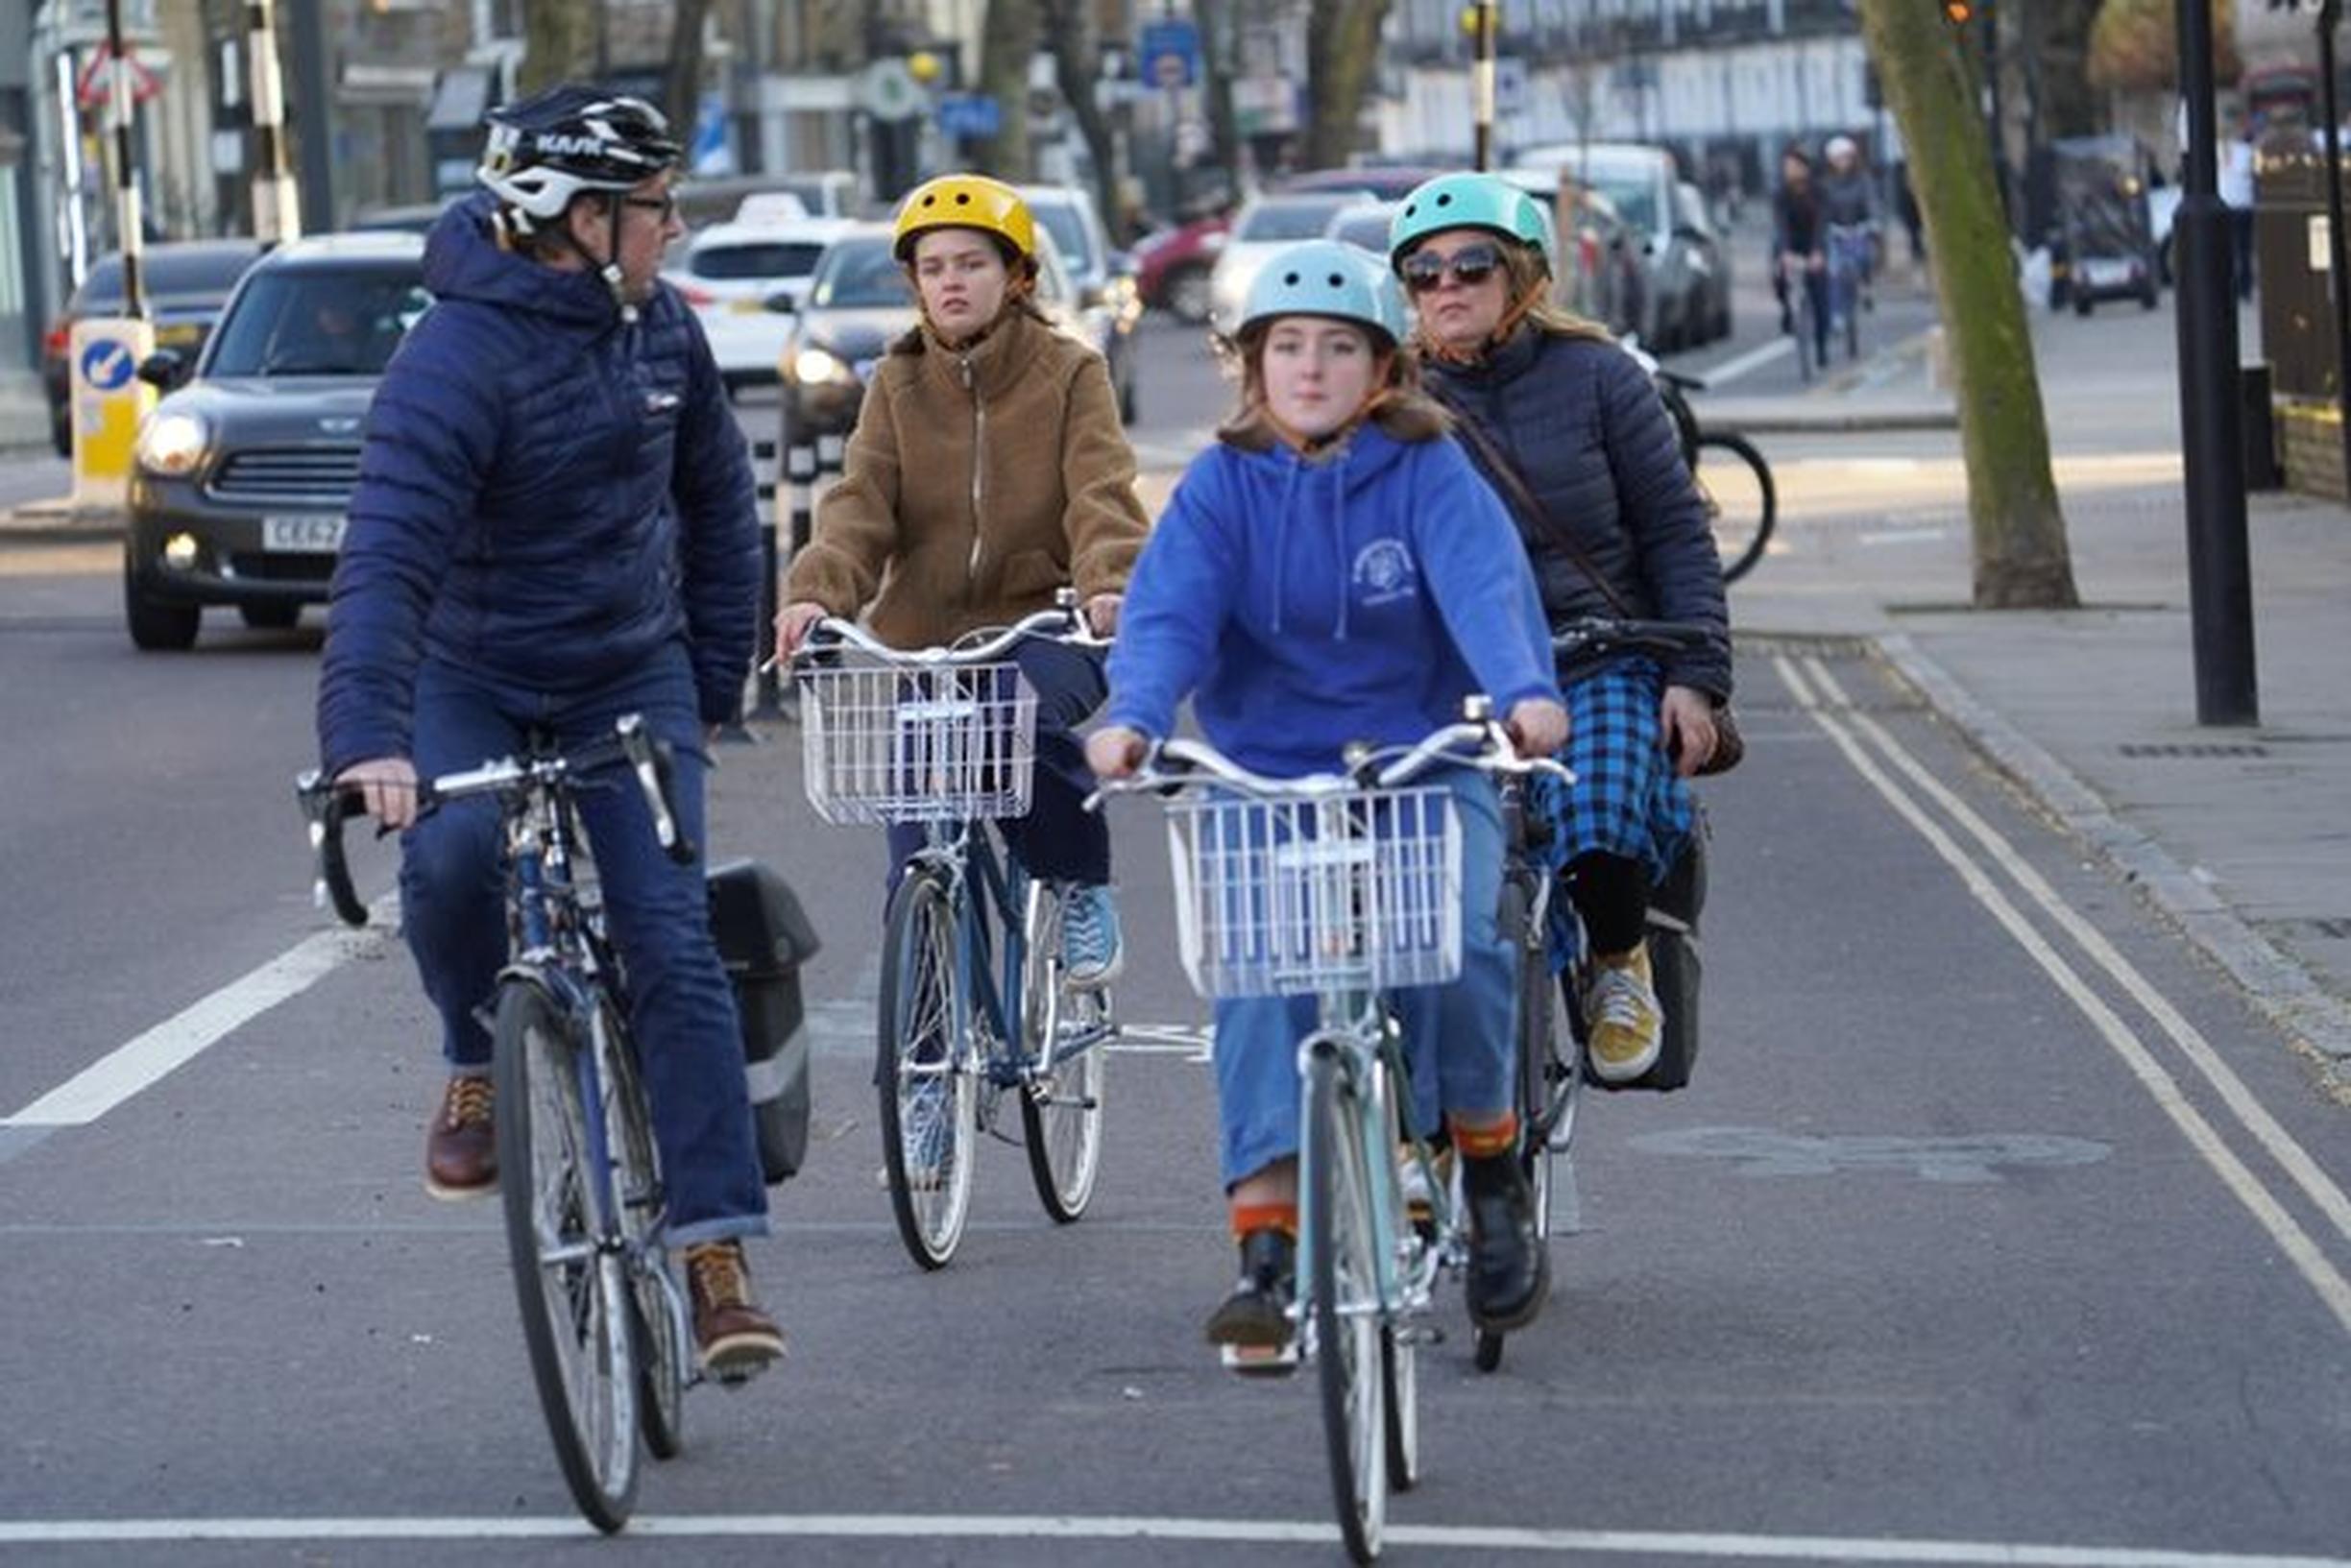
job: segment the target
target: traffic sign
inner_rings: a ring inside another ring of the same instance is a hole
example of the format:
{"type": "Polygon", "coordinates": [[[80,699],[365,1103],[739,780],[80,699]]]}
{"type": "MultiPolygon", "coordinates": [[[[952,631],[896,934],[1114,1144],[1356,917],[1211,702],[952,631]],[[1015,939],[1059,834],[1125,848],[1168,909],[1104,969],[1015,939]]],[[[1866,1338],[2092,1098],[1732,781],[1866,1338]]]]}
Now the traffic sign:
{"type": "Polygon", "coordinates": [[[113,392],[129,384],[136,369],[131,347],[122,340],[109,338],[92,341],[85,345],[79,363],[84,380],[96,392],[113,392]]]}
{"type": "Polygon", "coordinates": [[[1142,80],[1164,89],[1196,85],[1200,74],[1200,43],[1198,26],[1188,19],[1169,18],[1147,22],[1141,30],[1137,51],[1142,80]]]}
{"type": "Polygon", "coordinates": [[[131,74],[131,92],[134,103],[146,103],[162,91],[162,84],[157,74],[139,61],[133,53],[118,61],[108,41],[101,39],[93,49],[89,59],[77,77],[75,94],[78,106],[86,110],[94,110],[106,106],[111,99],[114,72],[127,68],[131,74]]]}
{"type": "Polygon", "coordinates": [[[1000,134],[1002,116],[997,100],[990,96],[973,93],[951,93],[941,96],[935,115],[940,133],[951,138],[988,139],[1000,134]]]}

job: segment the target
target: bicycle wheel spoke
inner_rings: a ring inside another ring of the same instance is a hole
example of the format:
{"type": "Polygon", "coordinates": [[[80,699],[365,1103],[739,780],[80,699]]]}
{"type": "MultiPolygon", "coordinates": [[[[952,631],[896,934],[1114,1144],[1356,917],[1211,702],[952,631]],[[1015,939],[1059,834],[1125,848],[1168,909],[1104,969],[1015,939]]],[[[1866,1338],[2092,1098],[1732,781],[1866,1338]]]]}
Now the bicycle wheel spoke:
{"type": "Polygon", "coordinates": [[[1380,1343],[1382,1323],[1371,1220],[1367,1158],[1352,1088],[1335,1058],[1320,1052],[1309,1063],[1306,1129],[1312,1242],[1309,1253],[1309,1289],[1327,1451],[1343,1538],[1357,1562],[1377,1556],[1385,1519],[1388,1440],[1380,1343]]]}
{"type": "Polygon", "coordinates": [[[959,1242],[968,1207],[978,1116],[978,1085],[960,1035],[956,911],[945,887],[937,877],[910,872],[893,895],[885,938],[878,1048],[877,1084],[881,1101],[885,1173],[902,1240],[916,1262],[926,1268],[944,1266],[959,1242]]]}
{"type": "Polygon", "coordinates": [[[1059,961],[1061,931],[1059,894],[1050,885],[1032,886],[1026,926],[1023,1038],[1028,1059],[1038,1067],[1021,1098],[1024,1139],[1033,1185],[1047,1213],[1059,1223],[1078,1219],[1089,1201],[1099,1169],[1106,1057],[1098,1045],[1054,1059],[1072,1042],[1107,1032],[1109,1004],[1105,993],[1068,987],[1059,961]]]}

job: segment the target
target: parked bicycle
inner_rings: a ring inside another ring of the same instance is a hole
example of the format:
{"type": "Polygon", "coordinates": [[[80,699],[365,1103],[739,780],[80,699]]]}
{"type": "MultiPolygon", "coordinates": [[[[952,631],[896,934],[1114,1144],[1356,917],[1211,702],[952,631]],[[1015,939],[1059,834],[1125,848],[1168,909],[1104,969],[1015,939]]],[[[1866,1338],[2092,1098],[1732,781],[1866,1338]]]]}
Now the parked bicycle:
{"type": "Polygon", "coordinates": [[[1066,591],[1062,606],[949,648],[893,650],[846,619],[821,620],[798,656],[807,795],[820,816],[838,825],[919,824],[926,834],[888,900],[883,947],[876,1071],[885,1172],[900,1238],[918,1266],[936,1269],[951,1260],[966,1225],[978,1132],[996,1133],[1000,1097],[1009,1091],[1017,1103],[1032,1183],[1047,1213],[1060,1223],[1078,1219],[1089,1202],[1100,1164],[1106,1044],[1117,1032],[1109,992],[1070,984],[1061,958],[1062,885],[1031,878],[984,823],[1027,812],[1034,760],[1036,694],[1006,654],[1024,639],[1042,637],[1095,646],[1066,591]]]}
{"type": "Polygon", "coordinates": [[[1630,340],[1626,346],[1650,374],[1675,427],[1682,454],[1700,495],[1720,553],[1724,581],[1734,582],[1751,570],[1764,554],[1776,522],[1776,483],[1767,461],[1745,436],[1733,431],[1706,429],[1698,419],[1687,395],[1707,388],[1707,381],[1666,368],[1630,340]]]}
{"type": "MultiPolygon", "coordinates": [[[[668,799],[667,753],[633,713],[608,737],[563,756],[541,738],[527,754],[436,778],[419,786],[421,811],[481,794],[497,798],[503,821],[511,957],[493,999],[495,1131],[509,1256],[534,1383],[564,1478],[581,1512],[603,1532],[618,1532],[629,1519],[639,1480],[639,1439],[657,1459],[674,1457],[683,1445],[683,1391],[697,1381],[686,1296],[667,1252],[663,1176],[630,1028],[625,986],[594,888],[574,861],[583,839],[575,795],[595,775],[625,771],[642,791],[660,842],[680,864],[695,859],[668,799]]],[[[349,925],[365,925],[369,910],[351,886],[341,829],[357,799],[312,770],[297,783],[318,868],[319,892],[349,925]]]]}
{"type": "Polygon", "coordinates": [[[1155,745],[1133,776],[1103,785],[1103,795],[1149,790],[1165,795],[1181,963],[1203,997],[1314,996],[1318,1024],[1297,1049],[1300,1078],[1299,1254],[1305,1266],[1291,1313],[1300,1357],[1315,1365],[1341,1534],[1359,1563],[1378,1555],[1389,1489],[1407,1490],[1418,1477],[1417,1349],[1438,1336],[1424,1324],[1440,1276],[1461,1273],[1467,1259],[1466,1217],[1412,1113],[1400,1033],[1382,998],[1396,988],[1445,983],[1461,970],[1460,829],[1447,788],[1414,782],[1439,767],[1470,765],[1497,776],[1564,770],[1549,760],[1520,760],[1488,708],[1408,747],[1351,754],[1346,774],[1275,780],[1248,771],[1204,743],[1171,738],[1155,745]]]}

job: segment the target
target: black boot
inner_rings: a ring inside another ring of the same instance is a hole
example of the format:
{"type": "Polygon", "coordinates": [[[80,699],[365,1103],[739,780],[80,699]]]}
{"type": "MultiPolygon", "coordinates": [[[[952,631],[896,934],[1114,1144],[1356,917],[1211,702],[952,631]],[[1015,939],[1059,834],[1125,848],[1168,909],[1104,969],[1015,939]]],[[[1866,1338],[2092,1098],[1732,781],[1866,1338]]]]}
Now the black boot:
{"type": "Polygon", "coordinates": [[[1481,1330],[1516,1330],[1534,1320],[1548,1291],[1548,1246],[1536,1233],[1533,1197],[1515,1157],[1506,1154],[1464,1160],[1464,1186],[1470,1222],[1470,1252],[1466,1292],[1471,1320],[1481,1330]]]}
{"type": "Polygon", "coordinates": [[[1296,1242],[1293,1237],[1279,1229],[1262,1228],[1248,1233],[1240,1242],[1241,1274],[1235,1288],[1206,1322],[1205,1337],[1213,1344],[1274,1351],[1288,1345],[1293,1333],[1288,1314],[1295,1289],[1296,1242]]]}

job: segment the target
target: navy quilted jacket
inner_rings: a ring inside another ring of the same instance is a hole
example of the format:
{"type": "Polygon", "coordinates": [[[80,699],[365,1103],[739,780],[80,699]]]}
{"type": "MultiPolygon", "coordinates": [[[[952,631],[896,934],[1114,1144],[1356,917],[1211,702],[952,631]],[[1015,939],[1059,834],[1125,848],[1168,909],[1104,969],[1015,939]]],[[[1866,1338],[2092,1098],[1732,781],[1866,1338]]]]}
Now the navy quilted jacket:
{"type": "Polygon", "coordinates": [[[488,230],[486,192],[444,214],[427,242],[424,278],[435,301],[390,363],[373,403],[333,593],[317,707],[323,762],[332,771],[374,757],[408,755],[414,674],[426,656],[528,691],[574,697],[617,681],[673,639],[689,647],[703,718],[722,720],[738,699],[755,640],[760,566],[755,490],[745,446],[699,325],[672,289],[662,285],[632,325],[622,325],[605,284],[591,272],[563,273],[496,247],[488,230]]]}
{"type": "Polygon", "coordinates": [[[1638,364],[1612,341],[1561,336],[1525,326],[1474,366],[1424,361],[1425,378],[1447,405],[1470,420],[1509,457],[1546,515],[1539,523],[1514,515],[1529,552],[1546,613],[1555,628],[1578,617],[1616,614],[1560,536],[1566,531],[1634,615],[1709,625],[1720,632],[1712,645],[1671,662],[1666,678],[1728,701],[1733,682],[1727,613],[1717,548],[1659,395],[1638,364]]]}

